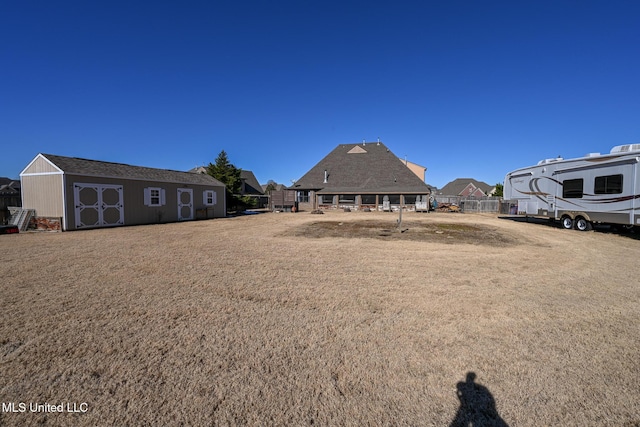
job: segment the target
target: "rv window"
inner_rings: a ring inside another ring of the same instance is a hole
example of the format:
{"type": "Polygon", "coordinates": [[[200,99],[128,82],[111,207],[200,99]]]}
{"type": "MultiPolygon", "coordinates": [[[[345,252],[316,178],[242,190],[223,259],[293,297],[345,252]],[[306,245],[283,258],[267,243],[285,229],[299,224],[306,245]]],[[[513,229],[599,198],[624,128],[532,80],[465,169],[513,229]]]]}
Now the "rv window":
{"type": "Polygon", "coordinates": [[[623,187],[623,177],[622,173],[617,175],[613,175],[596,177],[595,180],[594,190],[595,194],[618,194],[622,193],[623,187]]]}
{"type": "Polygon", "coordinates": [[[565,180],[563,183],[563,198],[583,198],[583,179],[573,179],[571,180],[565,180]]]}

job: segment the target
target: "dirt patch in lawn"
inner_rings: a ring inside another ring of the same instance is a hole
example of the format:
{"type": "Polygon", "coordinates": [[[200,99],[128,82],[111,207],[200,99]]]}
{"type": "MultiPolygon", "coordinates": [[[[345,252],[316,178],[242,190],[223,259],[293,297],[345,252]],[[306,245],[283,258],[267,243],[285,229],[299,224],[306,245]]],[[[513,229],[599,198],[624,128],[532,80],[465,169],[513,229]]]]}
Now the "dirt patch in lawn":
{"type": "Polygon", "coordinates": [[[453,223],[447,223],[403,222],[402,226],[398,227],[391,221],[364,220],[347,222],[341,221],[320,221],[302,225],[293,231],[293,235],[314,238],[330,237],[361,238],[367,238],[387,240],[403,240],[433,242],[440,242],[450,244],[473,244],[495,246],[513,245],[517,244],[517,240],[499,231],[495,228],[475,224],[453,223]]]}

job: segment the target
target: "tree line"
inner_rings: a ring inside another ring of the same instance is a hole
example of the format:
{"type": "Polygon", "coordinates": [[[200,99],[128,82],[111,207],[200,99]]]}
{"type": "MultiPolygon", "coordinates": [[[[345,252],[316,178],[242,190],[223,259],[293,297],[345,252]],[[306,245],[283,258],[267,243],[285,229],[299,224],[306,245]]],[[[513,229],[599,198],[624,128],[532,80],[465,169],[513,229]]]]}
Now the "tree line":
{"type": "Polygon", "coordinates": [[[242,195],[242,181],[241,174],[242,170],[231,163],[226,152],[222,150],[215,160],[215,163],[210,163],[206,168],[206,173],[224,184],[226,188],[226,205],[228,211],[237,211],[255,207],[256,203],[255,199],[251,197],[242,195]]]}

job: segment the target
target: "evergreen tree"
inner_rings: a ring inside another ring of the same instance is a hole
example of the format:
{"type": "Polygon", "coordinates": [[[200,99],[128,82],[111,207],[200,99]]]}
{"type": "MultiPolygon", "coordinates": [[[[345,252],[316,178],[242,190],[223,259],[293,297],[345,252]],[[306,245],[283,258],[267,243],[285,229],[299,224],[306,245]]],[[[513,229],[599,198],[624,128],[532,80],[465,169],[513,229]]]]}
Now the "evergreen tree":
{"type": "Polygon", "coordinates": [[[207,168],[207,173],[222,183],[226,185],[226,194],[227,206],[228,208],[235,207],[237,202],[235,195],[238,195],[241,191],[242,184],[241,175],[241,169],[235,167],[229,160],[226,152],[222,150],[216,159],[214,164],[210,163],[207,168]]]}
{"type": "Polygon", "coordinates": [[[501,183],[497,183],[495,186],[496,190],[493,196],[498,197],[503,197],[503,184],[501,183]]]}

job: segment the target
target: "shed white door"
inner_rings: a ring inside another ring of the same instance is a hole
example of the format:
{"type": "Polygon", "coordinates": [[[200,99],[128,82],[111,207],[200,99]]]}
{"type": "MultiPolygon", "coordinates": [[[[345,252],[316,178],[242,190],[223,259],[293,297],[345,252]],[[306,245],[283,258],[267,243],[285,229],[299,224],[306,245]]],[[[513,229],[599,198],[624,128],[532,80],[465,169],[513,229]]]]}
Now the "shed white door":
{"type": "Polygon", "coordinates": [[[187,220],[192,220],[194,212],[193,205],[193,190],[185,188],[180,188],[177,190],[178,208],[178,221],[187,220]]]}
{"type": "Polygon", "coordinates": [[[124,225],[123,187],[119,185],[94,184],[74,183],[75,220],[76,228],[87,228],[111,226],[124,225]]]}

